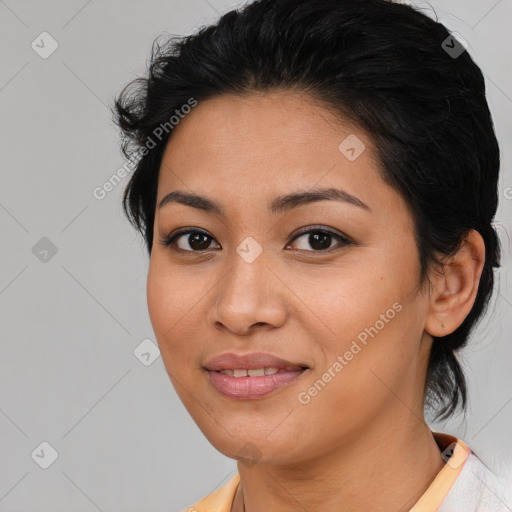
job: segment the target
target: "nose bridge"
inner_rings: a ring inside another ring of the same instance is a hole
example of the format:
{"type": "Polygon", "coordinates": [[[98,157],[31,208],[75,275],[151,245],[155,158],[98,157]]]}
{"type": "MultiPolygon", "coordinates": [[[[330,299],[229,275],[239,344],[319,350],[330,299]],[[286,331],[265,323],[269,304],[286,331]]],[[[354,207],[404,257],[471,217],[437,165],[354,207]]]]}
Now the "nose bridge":
{"type": "Polygon", "coordinates": [[[251,300],[265,289],[270,276],[270,272],[267,268],[268,262],[268,254],[257,240],[251,236],[247,236],[233,251],[229,256],[229,271],[224,281],[224,285],[221,286],[222,296],[229,300],[246,299],[246,303],[252,296],[251,300]]]}
{"type": "Polygon", "coordinates": [[[268,267],[270,265],[268,255],[261,244],[251,237],[246,237],[233,251],[228,257],[228,272],[218,286],[213,321],[222,323],[231,330],[242,332],[257,323],[265,323],[276,324],[282,320],[283,308],[278,294],[271,291],[273,285],[279,287],[279,281],[275,279],[268,267]]]}

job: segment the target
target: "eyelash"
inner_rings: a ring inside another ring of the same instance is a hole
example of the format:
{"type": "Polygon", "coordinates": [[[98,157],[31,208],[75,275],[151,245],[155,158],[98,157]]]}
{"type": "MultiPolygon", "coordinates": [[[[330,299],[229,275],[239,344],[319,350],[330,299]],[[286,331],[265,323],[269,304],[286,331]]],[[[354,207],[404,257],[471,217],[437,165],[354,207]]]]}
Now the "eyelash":
{"type": "MultiPolygon", "coordinates": [[[[173,251],[183,253],[203,253],[208,251],[207,249],[203,250],[188,250],[182,249],[176,246],[175,243],[182,235],[199,234],[205,235],[208,238],[215,240],[206,232],[199,229],[185,229],[160,240],[160,244],[167,246],[173,251]]],[[[321,227],[322,226],[312,226],[308,229],[300,232],[290,241],[290,244],[302,236],[311,233],[320,233],[331,236],[340,242],[338,249],[347,246],[354,245],[354,242],[347,237],[321,227]]],[[[296,251],[301,251],[319,253],[328,253],[333,252],[333,247],[323,250],[310,250],[296,249],[296,251]]]]}

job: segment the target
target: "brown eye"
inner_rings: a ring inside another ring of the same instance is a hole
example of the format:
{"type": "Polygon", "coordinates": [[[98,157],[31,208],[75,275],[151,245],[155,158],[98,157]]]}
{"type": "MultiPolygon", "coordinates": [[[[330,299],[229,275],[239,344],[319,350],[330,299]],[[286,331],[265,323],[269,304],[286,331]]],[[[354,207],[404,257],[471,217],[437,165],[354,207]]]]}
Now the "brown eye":
{"type": "MultiPolygon", "coordinates": [[[[333,247],[331,242],[339,242],[333,246],[338,246],[345,247],[354,243],[347,237],[329,230],[316,228],[312,229],[311,228],[296,235],[292,242],[304,237],[303,247],[299,247],[296,249],[311,252],[327,252],[333,247]]],[[[169,246],[172,250],[191,253],[205,251],[209,249],[211,242],[215,239],[203,231],[197,229],[189,230],[180,231],[166,238],[159,240],[162,245],[169,246]]]]}
{"type": "Polygon", "coordinates": [[[311,252],[324,252],[332,248],[331,243],[334,241],[338,241],[337,245],[342,246],[351,245],[352,242],[348,238],[328,230],[320,229],[310,229],[309,231],[303,232],[294,238],[292,242],[304,237],[303,247],[299,247],[298,250],[303,250],[311,252]],[[309,245],[313,250],[308,249],[309,245]]]}
{"type": "Polygon", "coordinates": [[[160,240],[161,245],[169,246],[174,250],[189,252],[197,252],[207,250],[213,239],[214,238],[202,231],[196,230],[190,230],[186,231],[181,231],[164,239],[160,240]],[[183,240],[180,246],[177,242],[181,239],[183,240]]]}

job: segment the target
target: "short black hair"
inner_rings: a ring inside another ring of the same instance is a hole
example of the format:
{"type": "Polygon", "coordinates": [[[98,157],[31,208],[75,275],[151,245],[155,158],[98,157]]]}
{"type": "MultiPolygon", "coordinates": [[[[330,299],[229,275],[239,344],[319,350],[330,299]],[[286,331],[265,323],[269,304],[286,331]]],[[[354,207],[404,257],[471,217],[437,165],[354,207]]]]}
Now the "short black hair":
{"type": "Polygon", "coordinates": [[[384,180],[398,191],[409,206],[413,217],[421,270],[420,282],[424,284],[429,267],[439,265],[438,255],[453,255],[469,230],[476,229],[485,241],[485,262],[475,302],[468,316],[453,333],[433,340],[424,392],[425,405],[437,412],[436,418],[444,419],[467,405],[467,388],[464,373],[455,352],[466,345],[471,330],[488,305],[494,282],[493,267],[499,267],[500,244],[492,223],[498,203],[499,148],[486,98],[483,74],[463,45],[440,23],[411,6],[386,0],[257,0],[222,15],[215,24],[200,28],[194,35],[169,37],[163,43],[158,37],[154,42],[147,76],[135,79],[126,86],[115,100],[113,110],[115,122],[121,129],[123,155],[135,162],[134,172],[124,192],[123,208],[131,223],[144,237],[149,255],[151,251],[159,169],[163,152],[172,131],[169,119],[192,100],[198,102],[223,93],[240,94],[281,90],[293,90],[306,93],[346,119],[352,120],[370,135],[377,151],[384,180]],[[152,140],[152,149],[147,151],[148,140],[152,140]]]}

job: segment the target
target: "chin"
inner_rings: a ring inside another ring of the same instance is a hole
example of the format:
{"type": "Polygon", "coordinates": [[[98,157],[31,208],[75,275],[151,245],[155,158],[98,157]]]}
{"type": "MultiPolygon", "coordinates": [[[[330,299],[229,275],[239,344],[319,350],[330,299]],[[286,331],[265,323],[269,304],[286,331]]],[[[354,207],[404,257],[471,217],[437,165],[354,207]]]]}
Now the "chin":
{"type": "Polygon", "coordinates": [[[295,444],[292,453],[290,440],[293,436],[288,435],[286,431],[282,431],[279,437],[275,436],[275,432],[267,438],[265,433],[260,430],[252,432],[247,430],[241,435],[237,436],[234,432],[232,437],[221,428],[217,428],[215,433],[211,433],[203,432],[212,446],[218,451],[227,457],[233,459],[250,467],[256,464],[287,464],[299,462],[300,458],[297,454],[298,448],[295,444]]]}

